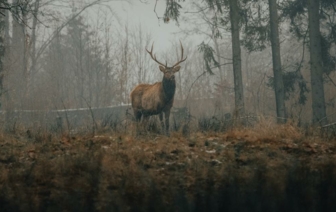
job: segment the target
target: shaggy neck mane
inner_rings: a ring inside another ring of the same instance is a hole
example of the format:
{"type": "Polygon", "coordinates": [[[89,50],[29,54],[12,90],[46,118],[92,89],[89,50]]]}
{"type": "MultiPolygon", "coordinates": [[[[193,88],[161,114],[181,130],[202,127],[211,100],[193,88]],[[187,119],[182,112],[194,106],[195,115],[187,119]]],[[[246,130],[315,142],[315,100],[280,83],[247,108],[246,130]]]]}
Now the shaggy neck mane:
{"type": "Polygon", "coordinates": [[[174,97],[176,85],[175,80],[168,80],[164,78],[163,77],[162,84],[165,96],[167,101],[171,100],[174,97]]]}

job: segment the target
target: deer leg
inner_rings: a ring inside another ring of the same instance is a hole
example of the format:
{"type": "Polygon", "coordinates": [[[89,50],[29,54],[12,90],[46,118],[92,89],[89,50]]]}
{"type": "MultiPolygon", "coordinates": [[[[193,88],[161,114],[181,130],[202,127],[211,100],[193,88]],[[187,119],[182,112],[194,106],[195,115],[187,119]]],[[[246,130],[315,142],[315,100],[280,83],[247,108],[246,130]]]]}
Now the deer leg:
{"type": "Polygon", "coordinates": [[[159,115],[159,119],[161,124],[161,129],[163,133],[164,131],[164,124],[163,119],[163,115],[162,111],[159,115]]]}
{"type": "Polygon", "coordinates": [[[136,122],[136,134],[138,137],[139,133],[139,125],[141,120],[142,114],[140,111],[136,110],[134,110],[134,114],[136,122]]]}
{"type": "Polygon", "coordinates": [[[149,116],[144,114],[143,113],[142,120],[142,124],[145,131],[149,131],[148,130],[149,116]]]}
{"type": "Polygon", "coordinates": [[[134,114],[136,122],[140,122],[142,114],[140,111],[136,110],[134,110],[134,114]]]}
{"type": "Polygon", "coordinates": [[[167,136],[170,136],[169,127],[169,122],[170,110],[166,111],[165,112],[165,119],[166,133],[167,136]]]}

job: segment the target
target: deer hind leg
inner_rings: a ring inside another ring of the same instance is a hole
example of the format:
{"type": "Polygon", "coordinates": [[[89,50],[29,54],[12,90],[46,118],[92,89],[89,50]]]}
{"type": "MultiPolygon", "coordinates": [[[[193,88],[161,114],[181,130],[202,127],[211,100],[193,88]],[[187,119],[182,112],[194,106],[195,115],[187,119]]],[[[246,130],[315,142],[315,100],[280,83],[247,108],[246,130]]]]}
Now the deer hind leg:
{"type": "Polygon", "coordinates": [[[136,122],[135,125],[136,123],[136,134],[138,137],[139,133],[139,127],[142,115],[141,111],[135,110],[134,111],[133,110],[136,122]]]}
{"type": "Polygon", "coordinates": [[[166,111],[165,112],[165,125],[166,129],[165,132],[166,130],[166,135],[169,136],[170,136],[169,127],[169,122],[170,110],[166,111]]]}
{"type": "Polygon", "coordinates": [[[142,128],[143,131],[148,132],[149,130],[149,115],[143,114],[141,122],[142,128]]]}

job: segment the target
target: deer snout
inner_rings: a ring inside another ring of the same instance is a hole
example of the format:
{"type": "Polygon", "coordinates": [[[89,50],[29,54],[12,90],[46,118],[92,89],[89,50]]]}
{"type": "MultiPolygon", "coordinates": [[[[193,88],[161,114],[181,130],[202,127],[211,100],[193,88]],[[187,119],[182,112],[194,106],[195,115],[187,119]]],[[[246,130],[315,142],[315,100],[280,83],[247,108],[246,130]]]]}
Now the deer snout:
{"type": "Polygon", "coordinates": [[[176,79],[175,78],[175,75],[173,75],[169,78],[172,80],[176,79]]]}

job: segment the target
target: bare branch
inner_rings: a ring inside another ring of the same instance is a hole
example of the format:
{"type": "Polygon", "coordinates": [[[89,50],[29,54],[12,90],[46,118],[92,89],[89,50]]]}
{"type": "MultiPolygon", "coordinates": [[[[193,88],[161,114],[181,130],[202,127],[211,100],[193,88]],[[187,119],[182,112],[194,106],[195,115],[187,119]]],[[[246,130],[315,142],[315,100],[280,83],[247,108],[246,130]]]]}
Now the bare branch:
{"type": "Polygon", "coordinates": [[[85,6],[78,12],[71,17],[64,23],[53,32],[53,33],[49,38],[41,47],[36,56],[36,59],[40,57],[43,53],[45,50],[51,43],[61,31],[65,26],[66,26],[73,20],[77,17],[88,8],[101,2],[99,1],[101,0],[97,0],[85,6]]]}
{"type": "Polygon", "coordinates": [[[199,13],[203,12],[208,9],[210,9],[210,7],[204,7],[206,8],[201,8],[197,11],[187,11],[184,13],[199,13]]]}
{"type": "Polygon", "coordinates": [[[156,0],[154,8],[154,13],[155,13],[159,23],[161,22],[159,22],[160,18],[157,13],[156,10],[156,8],[158,0],[156,0]]]}

